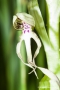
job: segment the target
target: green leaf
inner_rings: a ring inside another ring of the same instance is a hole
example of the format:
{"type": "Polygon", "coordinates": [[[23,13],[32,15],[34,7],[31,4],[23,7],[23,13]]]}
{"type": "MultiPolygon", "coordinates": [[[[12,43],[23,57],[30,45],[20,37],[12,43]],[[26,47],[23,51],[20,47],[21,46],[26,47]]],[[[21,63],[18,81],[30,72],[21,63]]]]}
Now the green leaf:
{"type": "Polygon", "coordinates": [[[44,76],[40,82],[39,85],[39,90],[59,90],[59,88],[56,82],[52,80],[51,80],[46,76],[44,76]]]}
{"type": "Polygon", "coordinates": [[[50,47],[51,45],[47,34],[46,31],[44,23],[41,12],[38,5],[37,0],[31,0],[31,2],[29,4],[28,9],[30,14],[34,17],[36,25],[35,26],[36,30],[42,41],[44,45],[45,49],[46,50],[50,49],[50,47]]]}
{"type": "Polygon", "coordinates": [[[49,81],[50,79],[46,76],[45,75],[39,83],[39,90],[50,90],[50,85],[49,81]]]}
{"type": "MultiPolygon", "coordinates": [[[[55,50],[49,38],[48,37],[44,24],[43,18],[42,17],[41,12],[37,3],[37,0],[30,0],[32,1],[28,4],[30,4],[29,7],[29,13],[34,17],[36,25],[36,30],[41,39],[43,43],[46,54],[48,65],[49,70],[53,71],[54,72],[55,72],[58,65],[60,61],[59,60],[59,49],[56,50],[56,48],[55,50]],[[54,65],[54,60],[56,62],[54,65]]],[[[55,37],[51,36],[51,39],[55,37]]],[[[56,39],[59,40],[59,39],[60,38],[56,39]]],[[[58,43],[57,44],[59,47],[58,43]]],[[[49,9],[49,8],[48,7],[48,9],[49,9]]],[[[48,11],[48,13],[49,13],[49,12],[48,11]]],[[[50,21],[50,18],[49,19],[50,21]]],[[[58,20],[58,19],[57,18],[57,20],[58,20]]],[[[57,27],[58,27],[58,26],[57,25],[57,27]]],[[[53,31],[53,30],[52,29],[52,31],[53,31]]],[[[59,33],[59,32],[58,31],[58,33],[59,33]]],[[[55,34],[55,36],[56,36],[56,35],[55,34]]]]}
{"type": "MultiPolygon", "coordinates": [[[[59,71],[60,65],[60,60],[59,45],[60,41],[59,40],[59,31],[60,33],[59,28],[59,22],[60,8],[60,0],[46,0],[46,5],[48,12],[47,10],[48,15],[47,13],[48,20],[47,18],[48,25],[47,23],[48,27],[48,29],[49,33],[47,33],[45,28],[44,23],[41,12],[39,8],[37,0],[31,0],[31,2],[29,2],[29,6],[28,9],[30,14],[34,17],[36,25],[36,27],[35,27],[37,32],[41,39],[44,46],[44,47],[46,54],[47,61],[48,67],[49,70],[56,74],[59,79],[60,79],[60,69],[59,71]]],[[[53,89],[52,84],[50,81],[50,90],[54,90],[56,89],[53,89]]],[[[57,86],[56,86],[58,90],[59,90],[57,86]]],[[[55,85],[54,83],[53,86],[55,85]]],[[[42,81],[43,83],[43,80],[42,81]]]]}

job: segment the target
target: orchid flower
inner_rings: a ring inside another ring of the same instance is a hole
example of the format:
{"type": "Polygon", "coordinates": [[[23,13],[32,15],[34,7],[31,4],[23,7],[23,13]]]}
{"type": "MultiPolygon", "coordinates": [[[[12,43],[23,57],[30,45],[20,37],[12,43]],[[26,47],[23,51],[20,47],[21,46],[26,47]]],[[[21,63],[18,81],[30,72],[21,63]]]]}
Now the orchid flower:
{"type": "Polygon", "coordinates": [[[35,61],[35,59],[38,54],[41,47],[41,43],[37,35],[32,31],[33,27],[35,27],[35,22],[34,18],[30,15],[25,13],[17,13],[17,14],[13,16],[13,24],[14,28],[22,31],[22,35],[20,36],[20,40],[17,45],[16,48],[16,52],[21,61],[27,66],[33,69],[29,74],[31,74],[33,71],[38,79],[38,77],[37,74],[35,70],[37,68],[40,70],[51,79],[55,80],[60,86],[59,82],[60,84],[60,81],[56,75],[49,70],[41,67],[36,66],[35,61]],[[25,63],[22,56],[20,51],[21,45],[21,44],[24,39],[25,43],[27,56],[27,62],[29,63],[25,63]],[[35,52],[33,57],[32,58],[31,47],[31,38],[33,38],[37,45],[37,48],[35,52]]]}
{"type": "MultiPolygon", "coordinates": [[[[16,14],[16,16],[14,16],[14,18],[13,18],[13,24],[15,29],[19,29],[19,30],[22,29],[22,35],[20,36],[20,42],[17,44],[17,47],[16,47],[16,52],[18,56],[25,65],[29,66],[31,68],[34,70],[28,74],[32,73],[34,71],[35,74],[37,76],[35,69],[36,69],[35,61],[34,61],[37,55],[38,55],[41,46],[41,43],[37,35],[32,30],[32,29],[35,26],[35,22],[32,16],[28,15],[29,17],[27,17],[31,19],[30,22],[27,22],[25,21],[26,18],[25,18],[27,14],[24,13],[23,16],[22,13],[18,13],[18,14],[16,14]],[[28,64],[27,63],[24,63],[23,59],[22,59],[21,53],[20,53],[21,44],[23,40],[25,41],[26,51],[27,52],[27,62],[28,62],[28,64]],[[37,45],[37,48],[33,57],[33,60],[32,60],[32,53],[31,53],[31,38],[33,38],[35,41],[37,45]],[[33,22],[32,24],[31,22],[33,22]],[[24,16],[25,16],[25,17],[24,16]],[[24,19],[24,20],[23,19],[24,19]]],[[[38,77],[37,78],[38,78],[38,77]]]]}

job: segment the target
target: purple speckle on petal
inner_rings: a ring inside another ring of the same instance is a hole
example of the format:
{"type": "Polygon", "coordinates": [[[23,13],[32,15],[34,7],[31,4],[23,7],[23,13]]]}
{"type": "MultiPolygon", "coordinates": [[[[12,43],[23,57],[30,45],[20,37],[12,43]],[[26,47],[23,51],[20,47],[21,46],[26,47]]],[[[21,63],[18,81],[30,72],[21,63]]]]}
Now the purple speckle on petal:
{"type": "Polygon", "coordinates": [[[26,31],[29,32],[29,30],[26,31]]]}
{"type": "Polygon", "coordinates": [[[25,34],[26,32],[29,33],[30,31],[30,25],[24,22],[23,23],[23,31],[24,29],[23,33],[25,34]]]}

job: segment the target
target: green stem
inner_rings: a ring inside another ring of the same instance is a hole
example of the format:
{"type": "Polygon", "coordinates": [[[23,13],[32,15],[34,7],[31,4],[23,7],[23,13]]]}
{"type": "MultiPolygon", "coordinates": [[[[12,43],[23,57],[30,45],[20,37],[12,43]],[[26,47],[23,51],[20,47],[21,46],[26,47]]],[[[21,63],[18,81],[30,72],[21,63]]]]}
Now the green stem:
{"type": "MultiPolygon", "coordinates": [[[[24,64],[20,61],[20,86],[19,90],[26,90],[26,68],[24,64]]],[[[17,13],[22,12],[26,12],[26,4],[25,0],[17,0],[17,13]]],[[[25,47],[23,42],[21,46],[21,51],[22,55],[24,58],[24,62],[26,62],[25,47]]],[[[17,36],[20,36],[21,35],[21,31],[20,30],[17,34],[17,36]]]]}

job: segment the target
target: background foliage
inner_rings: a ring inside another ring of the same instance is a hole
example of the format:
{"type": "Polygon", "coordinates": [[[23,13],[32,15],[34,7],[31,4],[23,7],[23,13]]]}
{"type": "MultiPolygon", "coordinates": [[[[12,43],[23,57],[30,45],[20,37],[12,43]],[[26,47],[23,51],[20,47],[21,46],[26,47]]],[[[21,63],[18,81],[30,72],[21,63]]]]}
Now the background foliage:
{"type": "MultiPolygon", "coordinates": [[[[33,72],[31,75],[28,75],[28,73],[32,70],[28,67],[27,67],[24,65],[23,64],[19,59],[17,56],[16,51],[16,45],[19,39],[19,35],[22,33],[20,31],[16,31],[13,27],[13,22],[12,24],[13,16],[13,15],[17,13],[18,12],[26,12],[28,13],[27,5],[27,1],[30,1],[28,0],[3,0],[5,1],[1,0],[0,1],[0,52],[1,50],[0,55],[0,63],[1,61],[0,65],[1,63],[0,68],[0,79],[1,77],[0,84],[0,90],[39,90],[39,83],[43,76],[42,72],[41,72],[37,70],[37,74],[38,74],[39,79],[38,81],[34,74],[33,72]]],[[[43,43],[39,54],[36,59],[36,64],[39,66],[43,67],[47,67],[47,63],[44,49],[43,45],[43,43]]],[[[46,30],[47,30],[48,26],[47,28],[47,16],[46,18],[47,13],[46,8],[46,4],[45,0],[38,0],[39,7],[40,7],[44,22],[46,30]]],[[[24,44],[22,44],[22,52],[25,59],[25,63],[26,61],[26,57],[24,44]]],[[[33,54],[36,48],[35,42],[32,39],[32,50],[33,54]]],[[[34,32],[36,32],[37,33],[35,29],[34,32]]],[[[48,31],[47,32],[48,34],[48,31]]]]}

